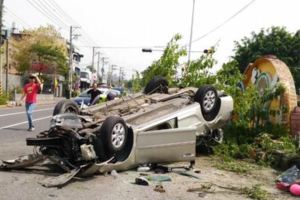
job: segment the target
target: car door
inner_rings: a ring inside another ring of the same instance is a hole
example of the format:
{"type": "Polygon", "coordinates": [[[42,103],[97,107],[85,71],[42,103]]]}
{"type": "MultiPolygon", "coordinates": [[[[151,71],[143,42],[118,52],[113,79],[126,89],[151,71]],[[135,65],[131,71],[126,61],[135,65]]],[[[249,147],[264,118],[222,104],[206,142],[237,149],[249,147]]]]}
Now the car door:
{"type": "Polygon", "coordinates": [[[136,147],[136,160],[138,164],[147,163],[161,163],[179,161],[190,161],[195,160],[196,138],[195,133],[197,128],[175,128],[171,127],[171,128],[159,130],[150,130],[142,131],[137,134],[136,147]]]}

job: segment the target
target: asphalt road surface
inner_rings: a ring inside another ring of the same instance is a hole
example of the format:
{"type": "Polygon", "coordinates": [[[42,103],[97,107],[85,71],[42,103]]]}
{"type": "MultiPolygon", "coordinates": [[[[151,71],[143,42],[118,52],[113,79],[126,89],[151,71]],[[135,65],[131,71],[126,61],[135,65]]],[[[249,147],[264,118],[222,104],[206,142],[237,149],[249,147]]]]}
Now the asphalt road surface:
{"type": "Polygon", "coordinates": [[[38,133],[49,128],[49,124],[55,104],[51,104],[47,105],[37,105],[33,113],[33,122],[35,126],[35,131],[31,132],[27,131],[28,127],[28,123],[26,115],[24,106],[20,107],[10,108],[0,108],[0,159],[10,159],[14,156],[18,156],[21,154],[26,154],[32,152],[32,147],[26,147],[25,139],[28,137],[34,137],[38,133]]]}

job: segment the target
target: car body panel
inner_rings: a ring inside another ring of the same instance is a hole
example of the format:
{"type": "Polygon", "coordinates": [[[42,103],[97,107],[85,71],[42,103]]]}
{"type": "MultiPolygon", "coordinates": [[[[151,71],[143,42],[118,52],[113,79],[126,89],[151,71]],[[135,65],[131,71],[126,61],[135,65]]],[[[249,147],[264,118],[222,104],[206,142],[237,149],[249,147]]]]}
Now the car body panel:
{"type": "MultiPolygon", "coordinates": [[[[205,135],[207,131],[218,128],[226,123],[230,118],[233,107],[233,101],[231,96],[222,96],[220,110],[214,120],[208,122],[203,118],[201,109],[199,103],[195,102],[189,105],[185,105],[188,101],[185,99],[173,99],[169,101],[152,104],[145,103],[144,105],[137,102],[134,103],[142,107],[139,111],[134,114],[122,116],[126,123],[133,129],[134,137],[134,141],[131,153],[126,160],[112,164],[102,165],[99,169],[102,173],[112,169],[125,170],[129,169],[139,164],[163,162],[186,161],[191,161],[195,159],[196,137],[205,135]],[[159,125],[172,120],[176,122],[171,123],[169,129],[157,130],[152,130],[159,125]]],[[[118,100],[110,101],[110,105],[97,107],[97,110],[91,109],[94,113],[98,113],[105,109],[110,115],[113,113],[109,113],[109,108],[120,109],[118,100]]],[[[158,94],[148,95],[148,99],[157,99],[158,94]]],[[[159,94],[161,99],[166,98],[171,95],[165,94],[159,94]]],[[[136,94],[136,98],[143,98],[143,94],[136,94]]],[[[125,97],[122,101],[126,101],[125,97]]]]}
{"type": "Polygon", "coordinates": [[[140,164],[147,163],[164,163],[178,161],[190,161],[195,159],[195,143],[196,139],[195,132],[195,128],[178,128],[170,130],[170,129],[148,131],[137,133],[137,140],[135,149],[136,155],[136,163],[140,164]]]}

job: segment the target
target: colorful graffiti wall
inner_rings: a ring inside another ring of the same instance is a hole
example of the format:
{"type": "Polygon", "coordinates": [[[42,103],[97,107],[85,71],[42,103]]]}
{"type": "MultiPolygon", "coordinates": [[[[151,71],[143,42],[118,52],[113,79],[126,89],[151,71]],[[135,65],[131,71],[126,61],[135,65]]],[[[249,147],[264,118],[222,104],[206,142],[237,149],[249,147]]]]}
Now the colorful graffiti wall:
{"type": "Polygon", "coordinates": [[[265,56],[258,59],[253,63],[249,64],[244,73],[245,77],[244,86],[246,87],[250,84],[254,84],[257,88],[260,94],[263,95],[266,88],[273,89],[277,83],[282,84],[285,88],[285,92],[283,96],[279,97],[266,105],[268,110],[286,110],[283,112],[279,112],[274,115],[269,116],[271,122],[276,123],[283,123],[289,125],[290,119],[290,115],[293,110],[297,105],[297,97],[293,77],[289,69],[285,63],[278,59],[274,56],[265,56]],[[286,109],[280,109],[284,107],[286,109]]]}

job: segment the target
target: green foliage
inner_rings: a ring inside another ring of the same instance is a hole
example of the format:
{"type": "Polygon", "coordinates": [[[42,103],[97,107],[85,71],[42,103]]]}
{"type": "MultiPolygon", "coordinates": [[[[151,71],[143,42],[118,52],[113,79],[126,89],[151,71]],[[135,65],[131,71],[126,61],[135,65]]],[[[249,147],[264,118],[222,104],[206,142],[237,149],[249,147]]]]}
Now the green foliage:
{"type": "Polygon", "coordinates": [[[54,46],[51,44],[44,44],[40,42],[39,42],[32,44],[32,45],[29,49],[30,55],[35,58],[37,58],[38,61],[48,65],[55,65],[54,68],[55,66],[58,70],[58,73],[62,74],[66,74],[68,71],[67,64],[67,60],[65,55],[61,48],[54,46]]]}
{"type": "Polygon", "coordinates": [[[257,165],[249,163],[250,162],[240,161],[234,160],[228,157],[225,160],[224,158],[220,160],[221,159],[215,160],[218,161],[214,163],[214,167],[219,168],[217,169],[228,171],[234,172],[240,174],[247,174],[254,170],[259,168],[257,165]]]}
{"type": "Polygon", "coordinates": [[[31,66],[33,62],[37,62],[42,63],[48,66],[48,70],[53,72],[55,71],[62,75],[66,75],[68,71],[67,59],[67,48],[65,40],[61,37],[58,31],[52,26],[48,26],[46,27],[41,27],[34,29],[28,30],[24,30],[20,39],[18,38],[13,41],[12,40],[13,44],[17,50],[17,53],[13,55],[18,64],[18,68],[17,68],[20,73],[24,73],[30,71],[32,71],[31,66]]]}
{"type": "Polygon", "coordinates": [[[296,145],[293,139],[286,135],[281,137],[277,138],[270,134],[262,133],[254,137],[246,136],[242,137],[244,142],[238,144],[238,142],[233,140],[234,139],[228,140],[228,139],[222,144],[214,147],[214,153],[223,159],[225,163],[223,168],[232,171],[232,159],[249,159],[261,165],[272,166],[276,164],[277,155],[278,151],[285,155],[295,155],[297,151],[296,145]]]}
{"type": "Polygon", "coordinates": [[[174,81],[177,70],[177,67],[179,63],[179,58],[186,55],[186,51],[185,49],[180,47],[177,43],[182,37],[180,34],[176,34],[167,45],[162,55],[159,60],[153,62],[152,65],[142,72],[143,77],[142,82],[143,85],[146,85],[153,77],[158,75],[162,76],[167,79],[167,80],[170,85],[174,85],[176,81],[174,81]]]}
{"type": "Polygon", "coordinates": [[[137,70],[135,76],[133,76],[132,83],[132,88],[133,92],[140,92],[142,88],[141,83],[142,79],[141,81],[140,75],[138,71],[137,70]]]}
{"type": "Polygon", "coordinates": [[[289,66],[292,72],[294,79],[296,83],[296,88],[300,88],[300,68],[299,70],[300,62],[300,34],[299,30],[296,34],[289,33],[285,28],[281,27],[272,27],[268,29],[263,29],[258,33],[252,33],[250,37],[245,37],[239,42],[235,41],[235,54],[233,57],[238,63],[240,70],[243,72],[249,63],[253,62],[253,61],[262,56],[271,54],[282,60],[284,62],[289,66]]]}
{"type": "Polygon", "coordinates": [[[6,105],[8,100],[9,100],[9,97],[5,95],[0,95],[0,105],[6,105]]]}
{"type": "Polygon", "coordinates": [[[250,198],[254,200],[266,200],[270,199],[270,192],[269,194],[266,190],[262,189],[260,184],[255,184],[257,185],[254,185],[250,188],[246,187],[242,188],[242,193],[246,195],[250,198]]]}
{"type": "Polygon", "coordinates": [[[217,72],[217,85],[218,89],[223,90],[226,92],[236,96],[237,95],[239,95],[241,90],[238,86],[239,82],[240,84],[243,79],[243,75],[240,72],[238,68],[238,63],[234,60],[227,63],[223,64],[221,69],[217,72]]]}
{"type": "Polygon", "coordinates": [[[202,54],[199,59],[192,61],[191,62],[181,81],[183,86],[186,87],[190,86],[199,87],[202,85],[209,84],[214,84],[216,80],[215,81],[215,76],[210,73],[209,70],[216,64],[216,60],[213,57],[213,53],[210,53],[206,54],[202,54]]]}

